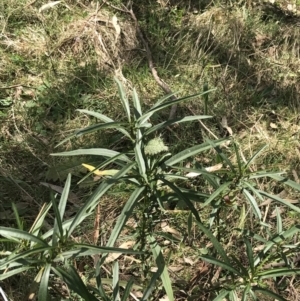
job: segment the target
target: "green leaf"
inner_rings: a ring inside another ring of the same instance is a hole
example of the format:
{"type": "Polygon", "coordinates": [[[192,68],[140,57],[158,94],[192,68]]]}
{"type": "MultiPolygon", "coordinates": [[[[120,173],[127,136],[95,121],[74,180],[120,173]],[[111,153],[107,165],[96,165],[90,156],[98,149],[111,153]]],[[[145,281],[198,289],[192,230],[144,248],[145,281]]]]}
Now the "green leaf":
{"type": "Polygon", "coordinates": [[[87,216],[91,214],[94,209],[97,205],[99,201],[99,199],[116,183],[112,180],[117,180],[124,175],[126,175],[136,164],[137,163],[133,162],[129,164],[128,164],[123,168],[116,174],[111,178],[106,180],[106,181],[101,183],[98,187],[85,203],[80,209],[77,213],[72,222],[69,229],[68,230],[68,237],[75,229],[87,216]]]}
{"type": "Polygon", "coordinates": [[[0,270],[4,269],[5,267],[6,269],[9,264],[19,261],[17,260],[22,260],[31,255],[40,253],[41,254],[46,251],[52,250],[50,249],[52,248],[48,246],[44,246],[42,247],[38,247],[22,252],[23,253],[12,254],[7,257],[6,257],[4,261],[0,261],[0,270]]]}
{"type": "Polygon", "coordinates": [[[274,177],[278,176],[285,173],[286,172],[279,172],[281,171],[275,172],[270,172],[262,171],[258,171],[260,172],[252,173],[248,176],[250,180],[251,179],[255,179],[259,178],[270,177],[275,179],[274,177]]]}
{"type": "Polygon", "coordinates": [[[254,257],[252,247],[252,245],[251,245],[249,240],[245,237],[244,236],[244,240],[246,245],[246,250],[247,256],[251,271],[252,275],[253,275],[255,270],[254,261],[254,257]]]}
{"type": "Polygon", "coordinates": [[[226,296],[230,293],[230,291],[223,289],[222,289],[216,298],[213,299],[213,301],[223,301],[226,296]]]}
{"type": "Polygon", "coordinates": [[[54,228],[54,234],[52,238],[52,245],[56,247],[58,240],[59,237],[63,237],[64,233],[62,222],[67,202],[70,188],[71,180],[71,174],[68,174],[67,180],[63,189],[58,207],[57,206],[56,201],[53,197],[52,199],[53,207],[55,215],[54,228]]]}
{"type": "Polygon", "coordinates": [[[41,210],[35,220],[29,231],[29,233],[37,237],[41,229],[45,218],[49,210],[52,206],[52,203],[50,203],[46,205],[44,204],[41,210]]]}
{"type": "Polygon", "coordinates": [[[51,265],[50,263],[47,263],[44,268],[43,274],[41,280],[38,295],[38,300],[48,300],[48,284],[50,275],[51,265]]]}
{"type": "Polygon", "coordinates": [[[243,291],[243,293],[241,301],[246,301],[249,299],[247,299],[249,292],[251,288],[251,285],[249,284],[247,285],[246,285],[243,291]]]}
{"type": "Polygon", "coordinates": [[[140,101],[135,88],[134,87],[132,94],[134,106],[135,112],[135,118],[138,119],[139,119],[142,114],[141,106],[140,101]]]}
{"type": "Polygon", "coordinates": [[[15,238],[19,240],[19,241],[24,240],[26,240],[30,242],[34,242],[39,245],[49,247],[49,246],[46,241],[43,240],[29,233],[28,232],[13,228],[3,227],[0,226],[0,235],[1,235],[9,239],[10,238],[15,238]]]}
{"type": "MultiPolygon", "coordinates": [[[[205,142],[205,143],[193,146],[193,147],[185,149],[184,151],[180,152],[172,157],[165,161],[165,163],[167,166],[171,166],[177,163],[182,161],[187,158],[191,157],[201,152],[211,149],[213,147],[207,142],[205,142]]],[[[224,143],[228,139],[221,139],[219,140],[214,141],[215,146],[216,145],[220,145],[224,143]]]]}
{"type": "Polygon", "coordinates": [[[294,269],[283,267],[285,268],[272,268],[272,270],[260,271],[262,272],[257,273],[257,276],[261,279],[271,278],[275,277],[288,276],[300,275],[300,269],[294,269]]]}
{"type": "Polygon", "coordinates": [[[17,223],[18,229],[23,230],[23,224],[21,220],[16,206],[14,202],[12,202],[12,208],[14,213],[15,219],[17,223]]]}
{"type": "Polygon", "coordinates": [[[276,224],[277,229],[277,233],[280,234],[283,230],[282,220],[281,216],[280,211],[276,205],[276,212],[277,226],[276,224]]]}
{"type": "MultiPolygon", "coordinates": [[[[54,153],[50,155],[55,156],[69,156],[88,155],[93,155],[107,157],[112,157],[116,156],[120,154],[119,152],[107,149],[99,148],[93,148],[89,149],[80,149],[72,151],[63,152],[59,153],[54,153]]],[[[118,157],[118,158],[124,161],[125,162],[131,162],[129,158],[125,155],[124,154],[118,157]]]]}
{"type": "Polygon", "coordinates": [[[137,129],[136,139],[135,148],[134,146],[135,158],[139,169],[139,173],[145,180],[147,184],[148,182],[148,180],[146,174],[146,166],[143,154],[142,153],[142,134],[140,129],[137,129]]]}
{"type": "Polygon", "coordinates": [[[26,267],[16,268],[11,270],[7,270],[7,266],[5,269],[5,271],[0,274],[0,281],[4,280],[5,279],[15,275],[18,274],[22,273],[30,269],[34,268],[35,267],[27,266],[26,267]]]}
{"type": "Polygon", "coordinates": [[[174,295],[172,287],[172,283],[170,279],[166,265],[162,254],[161,249],[157,242],[153,236],[148,236],[148,241],[150,245],[151,250],[156,263],[156,266],[158,269],[156,273],[160,276],[161,279],[166,293],[169,301],[174,301],[174,295]]]}
{"type": "Polygon", "coordinates": [[[228,190],[228,187],[233,183],[231,182],[227,182],[223,184],[218,188],[218,189],[213,192],[210,196],[204,203],[202,206],[203,207],[204,207],[210,204],[210,203],[221,195],[228,190]]]}
{"type": "MultiPolygon", "coordinates": [[[[126,223],[128,219],[131,215],[133,210],[141,195],[145,189],[145,186],[143,186],[135,189],[131,195],[123,208],[122,212],[118,218],[113,230],[108,241],[106,245],[108,247],[113,247],[119,235],[126,223]]],[[[104,254],[99,262],[99,265],[103,263],[105,259],[107,254],[104,254]]]]}
{"type": "Polygon", "coordinates": [[[145,135],[148,135],[153,132],[160,130],[173,124],[178,124],[180,123],[193,121],[203,119],[207,119],[213,117],[211,116],[198,115],[194,116],[187,116],[180,118],[167,120],[167,121],[160,123],[152,127],[145,132],[145,135]]]}
{"type": "Polygon", "coordinates": [[[164,178],[161,178],[161,181],[172,189],[176,194],[179,200],[182,200],[188,207],[191,211],[195,217],[199,222],[201,221],[199,216],[198,212],[190,200],[182,193],[178,187],[164,178]]]}
{"type": "Polygon", "coordinates": [[[245,170],[248,169],[248,168],[255,160],[259,155],[260,157],[260,154],[264,151],[267,146],[268,148],[268,145],[265,145],[251,157],[246,164],[244,168],[245,170]]]}
{"type": "Polygon", "coordinates": [[[260,194],[272,199],[284,205],[285,205],[291,209],[299,213],[300,213],[300,208],[281,198],[277,196],[269,194],[263,191],[258,190],[258,191],[260,194]]]}
{"type": "Polygon", "coordinates": [[[256,292],[260,292],[260,293],[264,294],[273,298],[275,298],[275,300],[282,301],[288,301],[288,300],[273,292],[264,288],[258,287],[252,287],[252,290],[256,292]]]}
{"type": "Polygon", "coordinates": [[[54,261],[57,262],[61,261],[63,259],[75,258],[85,256],[92,256],[98,254],[116,253],[129,254],[141,254],[142,252],[137,251],[129,249],[125,249],[112,247],[98,247],[93,245],[85,244],[80,244],[74,243],[76,244],[72,244],[72,249],[63,252],[58,254],[58,255],[54,261]]]}
{"type": "Polygon", "coordinates": [[[234,268],[233,268],[231,264],[228,264],[217,259],[213,257],[206,255],[202,255],[201,258],[205,261],[209,263],[213,264],[220,267],[241,277],[244,276],[243,274],[234,268]]]}
{"type": "Polygon", "coordinates": [[[131,278],[128,283],[127,283],[124,291],[123,294],[121,301],[127,301],[129,297],[131,290],[133,287],[134,282],[132,278],[131,278]]]}
{"type": "Polygon", "coordinates": [[[128,119],[129,124],[131,121],[131,116],[129,104],[126,94],[124,90],[124,88],[121,82],[115,77],[115,82],[117,83],[120,99],[122,103],[124,109],[128,119]]]}
{"type": "Polygon", "coordinates": [[[198,226],[203,233],[207,236],[214,246],[214,247],[225,262],[229,265],[231,264],[229,257],[227,256],[225,251],[222,246],[210,230],[204,226],[201,222],[197,221],[195,221],[198,226]]]}
{"type": "Polygon", "coordinates": [[[113,301],[120,301],[119,284],[119,266],[117,261],[116,260],[113,264],[113,277],[112,281],[113,295],[113,301]]]}
{"type": "MultiPolygon", "coordinates": [[[[195,94],[184,97],[166,102],[153,107],[146,113],[138,119],[138,122],[141,124],[145,122],[147,120],[156,112],[173,105],[199,96],[205,94],[203,93],[199,93],[195,94]]],[[[216,89],[212,89],[206,92],[204,93],[208,93],[215,90],[216,89]]]]}
{"type": "Polygon", "coordinates": [[[111,122],[109,123],[104,123],[92,125],[88,127],[75,131],[74,135],[76,136],[74,137],[79,137],[83,135],[89,134],[103,129],[108,129],[112,128],[117,130],[122,133],[126,136],[132,140],[131,136],[130,135],[127,130],[122,126],[127,124],[123,122],[111,122]]]}
{"type": "Polygon", "coordinates": [[[255,199],[250,193],[247,189],[244,188],[243,191],[244,196],[248,199],[253,210],[258,219],[261,220],[262,218],[261,212],[255,199]]]}
{"type": "Polygon", "coordinates": [[[52,267],[53,272],[58,276],[67,284],[69,288],[80,296],[85,300],[92,301],[98,301],[96,297],[95,297],[90,293],[80,277],[73,266],[68,266],[66,270],[61,267],[55,267],[57,268],[52,267]]]}
{"type": "Polygon", "coordinates": [[[284,184],[289,186],[296,190],[300,191],[300,184],[297,183],[293,181],[280,176],[278,172],[277,174],[273,173],[275,174],[271,174],[268,176],[278,181],[283,183],[284,184]]]}

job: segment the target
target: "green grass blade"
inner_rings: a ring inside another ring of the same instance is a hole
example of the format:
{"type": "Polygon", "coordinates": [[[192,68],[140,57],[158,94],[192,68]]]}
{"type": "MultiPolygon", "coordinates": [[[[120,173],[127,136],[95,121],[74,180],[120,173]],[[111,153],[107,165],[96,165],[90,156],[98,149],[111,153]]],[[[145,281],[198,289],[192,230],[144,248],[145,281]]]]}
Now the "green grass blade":
{"type": "Polygon", "coordinates": [[[118,261],[115,261],[113,264],[113,277],[112,281],[113,295],[113,301],[120,301],[119,283],[119,266],[118,261]]]}
{"type": "Polygon", "coordinates": [[[244,188],[243,191],[244,196],[249,200],[247,201],[249,201],[254,213],[260,221],[262,219],[262,215],[257,203],[255,199],[250,193],[247,189],[244,188]]]}
{"type": "Polygon", "coordinates": [[[55,267],[57,268],[52,267],[53,272],[67,284],[69,288],[80,296],[85,300],[92,301],[98,301],[96,297],[95,297],[90,293],[75,269],[73,266],[68,266],[66,270],[61,267],[55,267]]]}
{"type": "Polygon", "coordinates": [[[142,153],[142,134],[140,129],[137,129],[136,137],[135,148],[134,146],[135,157],[138,167],[140,176],[142,176],[145,180],[147,184],[148,181],[146,175],[146,165],[144,157],[142,153]]]}
{"type": "MultiPolygon", "coordinates": [[[[280,175],[285,174],[285,172],[279,172],[281,171],[275,172],[270,172],[262,171],[258,171],[260,172],[253,173],[248,176],[250,180],[251,179],[254,179],[268,177],[275,178],[273,179],[277,180],[277,177],[278,175],[281,179],[280,175]]],[[[283,177],[282,179],[284,179],[283,177]]]]}
{"type": "Polygon", "coordinates": [[[49,205],[43,206],[36,219],[31,227],[32,228],[28,231],[33,235],[38,236],[40,230],[44,222],[44,220],[49,210],[52,206],[52,203],[47,204],[49,205]]]}
{"type": "Polygon", "coordinates": [[[248,295],[251,288],[251,285],[249,284],[247,285],[246,285],[243,291],[243,293],[241,301],[247,301],[248,299],[248,295]]]}
{"type": "Polygon", "coordinates": [[[106,123],[110,123],[115,121],[114,120],[105,115],[104,115],[100,113],[84,109],[77,109],[76,111],[92,116],[106,123]]]}
{"type": "Polygon", "coordinates": [[[147,130],[146,129],[145,135],[148,135],[153,132],[160,130],[173,124],[177,124],[185,122],[189,122],[202,119],[207,119],[213,117],[211,116],[197,115],[195,116],[188,116],[180,118],[168,120],[164,122],[158,124],[154,126],[147,130]]]}
{"type": "Polygon", "coordinates": [[[277,233],[279,234],[283,231],[283,227],[282,220],[281,216],[280,211],[276,205],[276,213],[277,225],[276,223],[277,233]]]}
{"type": "Polygon", "coordinates": [[[210,230],[204,226],[201,222],[197,221],[195,221],[198,226],[203,233],[207,236],[214,246],[214,247],[225,262],[228,265],[230,265],[230,260],[222,246],[210,230]]]}
{"type": "Polygon", "coordinates": [[[124,109],[128,119],[129,124],[131,121],[131,114],[130,109],[129,102],[127,98],[126,94],[124,90],[124,88],[121,82],[115,77],[115,82],[117,83],[120,99],[122,103],[124,109]]]}
{"type": "Polygon", "coordinates": [[[12,202],[12,208],[14,213],[15,219],[17,223],[18,228],[19,230],[23,230],[23,224],[21,220],[16,206],[14,202],[12,202]]]}
{"type": "Polygon", "coordinates": [[[38,294],[38,300],[48,300],[48,287],[49,279],[50,275],[51,265],[50,263],[47,263],[44,268],[43,274],[41,279],[38,294]]]}
{"type": "MultiPolygon", "coordinates": [[[[205,143],[193,146],[193,147],[183,150],[185,151],[180,152],[172,157],[165,161],[165,163],[167,166],[171,166],[177,163],[182,161],[187,158],[191,157],[201,152],[208,150],[212,148],[212,146],[210,143],[206,142],[205,143]]],[[[228,139],[221,139],[219,140],[214,141],[215,146],[216,145],[220,145],[224,143],[228,139]]]]}
{"type": "Polygon", "coordinates": [[[20,240],[18,241],[25,240],[26,240],[30,242],[34,242],[40,246],[49,247],[49,246],[46,241],[29,233],[28,232],[13,228],[3,227],[0,226],[0,235],[1,235],[9,239],[10,238],[14,238],[20,240]]]}
{"type": "Polygon", "coordinates": [[[252,291],[257,292],[258,292],[267,296],[269,296],[273,298],[275,298],[275,300],[282,301],[288,301],[288,300],[277,294],[271,291],[264,288],[258,287],[254,287],[253,286],[252,291]]]}
{"type": "MultiPolygon", "coordinates": [[[[50,155],[55,156],[76,156],[89,155],[93,155],[107,157],[112,157],[116,156],[120,154],[119,152],[107,149],[99,148],[93,148],[89,149],[80,149],[72,151],[63,152],[59,153],[54,153],[50,155]]],[[[131,162],[129,158],[125,155],[124,154],[117,158],[124,161],[125,162],[131,162]]]]}
{"type": "Polygon", "coordinates": [[[162,254],[161,249],[157,242],[153,236],[148,236],[148,241],[150,245],[151,250],[156,263],[156,267],[158,268],[158,274],[159,274],[163,284],[163,286],[168,297],[168,301],[174,301],[174,295],[172,287],[172,284],[163,255],[162,254]]]}
{"type": "Polygon", "coordinates": [[[156,108],[158,106],[164,102],[166,100],[172,97],[173,96],[174,96],[179,93],[178,90],[177,92],[171,93],[164,96],[157,101],[151,108],[152,109],[156,108]]]}

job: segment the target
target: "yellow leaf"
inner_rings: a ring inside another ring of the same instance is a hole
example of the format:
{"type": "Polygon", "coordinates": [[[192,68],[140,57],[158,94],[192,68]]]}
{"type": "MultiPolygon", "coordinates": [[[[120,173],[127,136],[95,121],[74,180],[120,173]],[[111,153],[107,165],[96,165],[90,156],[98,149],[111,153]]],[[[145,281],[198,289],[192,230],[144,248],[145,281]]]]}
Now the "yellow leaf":
{"type": "Polygon", "coordinates": [[[93,166],[86,164],[83,163],[82,166],[83,166],[88,169],[88,170],[94,172],[92,173],[96,175],[97,176],[112,176],[116,174],[119,170],[114,169],[108,170],[98,170],[93,166]]]}

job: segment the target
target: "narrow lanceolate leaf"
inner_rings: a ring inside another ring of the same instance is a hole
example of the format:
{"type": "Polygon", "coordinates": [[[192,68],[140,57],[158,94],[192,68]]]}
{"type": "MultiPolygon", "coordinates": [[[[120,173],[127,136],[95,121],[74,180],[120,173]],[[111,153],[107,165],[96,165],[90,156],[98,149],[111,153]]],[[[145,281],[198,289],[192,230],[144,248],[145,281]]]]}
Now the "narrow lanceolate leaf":
{"type": "Polygon", "coordinates": [[[51,265],[50,263],[47,263],[44,268],[43,274],[41,279],[39,289],[38,296],[38,300],[48,300],[48,287],[49,279],[50,275],[51,265]]]}
{"type": "MultiPolygon", "coordinates": [[[[135,189],[131,195],[123,208],[122,212],[118,218],[110,237],[108,241],[106,246],[109,247],[113,247],[120,233],[124,227],[128,219],[131,215],[134,208],[136,204],[140,199],[142,194],[145,189],[145,186],[143,186],[135,189]]],[[[108,254],[103,254],[103,255],[100,262],[99,260],[99,264],[103,263],[107,255],[108,254]]]]}
{"type": "Polygon", "coordinates": [[[272,270],[263,271],[258,273],[257,275],[262,279],[277,277],[286,276],[296,275],[300,275],[300,269],[282,268],[272,268],[272,270]]]}
{"type": "Polygon", "coordinates": [[[128,283],[127,283],[124,291],[123,294],[121,301],[127,301],[129,297],[131,290],[133,287],[134,282],[132,278],[131,278],[128,283]]]}
{"type": "MultiPolygon", "coordinates": [[[[115,121],[107,116],[97,112],[82,109],[78,109],[79,112],[84,113],[91,116],[95,117],[100,120],[106,123],[110,123],[115,121]]],[[[129,135],[128,131],[121,127],[119,127],[115,129],[122,133],[126,136],[130,138],[130,133],[129,135]]]]}
{"type": "Polygon", "coordinates": [[[116,174],[113,177],[106,181],[101,183],[98,187],[85,203],[80,209],[77,213],[72,222],[69,229],[68,230],[68,235],[72,235],[71,234],[75,229],[86,217],[92,213],[94,209],[98,204],[99,200],[115,183],[113,180],[116,180],[127,174],[136,164],[135,162],[131,162],[133,163],[128,164],[123,168],[116,174]]]}
{"type": "Polygon", "coordinates": [[[210,203],[221,195],[223,194],[224,196],[224,192],[228,190],[228,187],[233,183],[229,182],[225,182],[227,183],[222,184],[219,188],[215,190],[205,202],[202,206],[204,207],[210,204],[210,203]]]}
{"type": "Polygon", "coordinates": [[[258,191],[260,194],[272,199],[284,205],[285,205],[291,209],[299,213],[300,213],[300,208],[281,198],[277,196],[269,194],[263,191],[258,190],[258,191]]]}
{"type": "Polygon", "coordinates": [[[80,296],[85,300],[94,301],[98,301],[98,299],[91,294],[73,266],[69,266],[65,269],[61,267],[55,267],[57,268],[52,267],[53,272],[58,276],[67,284],[69,288],[80,296]]]}
{"type": "Polygon", "coordinates": [[[254,267],[255,269],[254,262],[254,257],[252,247],[252,245],[251,245],[249,240],[245,237],[244,239],[246,246],[246,250],[247,256],[251,271],[252,275],[254,272],[254,267]]]}
{"type": "MultiPolygon", "coordinates": [[[[55,215],[54,228],[54,233],[52,241],[53,245],[53,246],[57,244],[58,235],[58,233],[60,237],[62,237],[64,233],[62,223],[63,218],[69,194],[71,182],[71,174],[68,174],[68,176],[63,190],[61,196],[60,201],[58,207],[58,214],[55,215]]],[[[55,206],[55,199],[53,205],[55,206]]]]}
{"type": "Polygon", "coordinates": [[[19,241],[24,240],[26,240],[30,242],[34,242],[40,246],[49,247],[49,246],[46,241],[43,240],[29,233],[28,232],[13,228],[4,227],[0,227],[0,235],[9,239],[12,238],[18,239],[19,241]]]}
{"type": "MultiPolygon", "coordinates": [[[[187,158],[194,156],[201,152],[208,150],[212,148],[212,146],[210,143],[206,142],[205,143],[193,146],[193,147],[183,150],[185,151],[180,152],[177,154],[168,159],[165,163],[167,166],[171,166],[186,159],[187,158]]],[[[221,139],[214,141],[215,146],[216,145],[220,145],[224,143],[228,139],[221,139]]]]}
{"type": "Polygon", "coordinates": [[[120,171],[120,170],[115,169],[105,170],[100,170],[95,167],[91,165],[85,164],[83,162],[82,166],[83,166],[93,173],[94,175],[101,176],[112,176],[116,174],[116,173],[120,171]]]}
{"type": "Polygon", "coordinates": [[[215,258],[207,255],[202,255],[201,258],[205,261],[209,263],[213,264],[229,271],[241,277],[244,275],[230,265],[215,258]]]}
{"type": "Polygon", "coordinates": [[[229,265],[231,264],[230,260],[222,246],[217,239],[210,230],[201,223],[202,222],[195,221],[198,226],[203,233],[207,236],[212,243],[214,247],[227,265],[229,265]]]}
{"type": "Polygon", "coordinates": [[[135,88],[134,87],[132,95],[133,99],[135,114],[135,118],[138,119],[142,114],[141,106],[140,101],[135,88]]]}
{"type": "Polygon", "coordinates": [[[168,297],[168,301],[174,301],[174,296],[172,287],[172,283],[168,273],[167,267],[163,256],[161,250],[161,249],[157,242],[153,236],[148,236],[148,240],[152,251],[152,253],[156,263],[156,266],[160,275],[161,281],[162,279],[163,286],[168,297]]]}
{"type": "Polygon", "coordinates": [[[265,145],[251,157],[247,163],[246,162],[245,169],[247,169],[253,162],[254,164],[255,159],[260,156],[260,155],[265,149],[268,145],[265,145]]]}
{"type": "Polygon", "coordinates": [[[288,300],[277,294],[271,291],[264,288],[258,287],[252,287],[252,291],[261,293],[262,294],[269,296],[273,298],[275,298],[275,300],[282,301],[288,301],[288,300]]]}
{"type": "Polygon", "coordinates": [[[146,172],[146,166],[143,154],[142,153],[142,134],[140,130],[138,128],[137,130],[136,139],[136,143],[134,149],[136,160],[139,170],[140,175],[144,178],[147,183],[148,181],[147,182],[146,172]]]}
{"type": "Polygon", "coordinates": [[[277,226],[276,224],[277,228],[277,233],[280,234],[283,230],[282,218],[281,217],[280,211],[276,205],[276,210],[277,226]]]}
{"type": "Polygon", "coordinates": [[[131,136],[123,126],[127,124],[126,123],[118,122],[112,122],[108,123],[104,123],[92,125],[90,126],[76,131],[75,134],[76,137],[80,137],[80,136],[92,133],[96,131],[102,130],[105,129],[115,129],[122,133],[126,136],[131,139],[131,136]]]}
{"type": "Polygon", "coordinates": [[[112,281],[113,295],[113,301],[120,301],[119,284],[119,266],[118,261],[117,261],[113,263],[113,277],[112,281]]]}
{"type": "Polygon", "coordinates": [[[177,124],[185,122],[189,122],[197,120],[211,118],[212,116],[197,115],[195,116],[188,116],[180,118],[168,120],[164,122],[158,124],[152,127],[145,132],[145,135],[147,135],[153,132],[160,130],[173,124],[177,124]]]}
{"type": "Polygon", "coordinates": [[[229,290],[222,289],[219,294],[218,294],[216,298],[213,299],[213,301],[223,301],[224,299],[230,292],[229,290]]]}
{"type": "Polygon", "coordinates": [[[198,212],[191,201],[184,195],[178,187],[166,179],[164,178],[162,178],[161,181],[172,189],[176,194],[179,200],[182,200],[188,207],[191,211],[192,213],[195,217],[197,221],[201,222],[200,216],[199,216],[198,212]]]}
{"type": "Polygon", "coordinates": [[[45,204],[43,205],[33,224],[28,232],[35,236],[39,236],[38,235],[43,224],[45,218],[48,212],[52,205],[51,203],[47,204],[47,205],[45,204]]]}
{"type": "Polygon", "coordinates": [[[241,301],[247,301],[248,299],[248,295],[251,289],[251,285],[249,283],[246,287],[245,285],[245,288],[244,288],[242,297],[241,301]]]}
{"type": "Polygon", "coordinates": [[[124,90],[124,88],[121,82],[115,77],[115,80],[117,84],[120,98],[121,101],[124,109],[128,119],[129,124],[131,121],[131,116],[129,104],[126,94],[124,90]]]}
{"type": "MultiPolygon", "coordinates": [[[[93,155],[107,157],[112,157],[116,156],[120,154],[119,152],[107,149],[99,148],[93,148],[89,149],[80,149],[72,151],[63,152],[59,153],[54,153],[50,155],[55,156],[70,156],[89,155],[93,155]]],[[[130,162],[130,160],[126,155],[122,155],[117,158],[126,162],[130,162]]]]}
{"type": "Polygon", "coordinates": [[[283,177],[278,174],[272,174],[268,176],[278,181],[295,189],[299,191],[300,191],[300,184],[299,184],[294,181],[287,179],[283,177]]]}
{"type": "Polygon", "coordinates": [[[0,281],[1,281],[12,276],[22,273],[30,269],[34,268],[35,267],[27,266],[26,267],[16,268],[11,270],[7,270],[7,268],[5,268],[5,271],[0,274],[0,281]]]}
{"type": "Polygon", "coordinates": [[[244,196],[248,199],[253,210],[253,211],[259,220],[261,220],[262,217],[261,212],[255,199],[250,193],[247,189],[244,188],[243,191],[244,196]]]}
{"type": "MultiPolygon", "coordinates": [[[[200,95],[203,95],[203,93],[198,93],[188,96],[184,97],[174,100],[165,102],[161,104],[150,109],[149,111],[139,118],[138,122],[141,124],[145,122],[147,120],[156,112],[178,103],[186,101],[196,97],[200,95]]],[[[213,89],[206,92],[204,93],[208,93],[215,90],[216,89],[213,89]]]]}

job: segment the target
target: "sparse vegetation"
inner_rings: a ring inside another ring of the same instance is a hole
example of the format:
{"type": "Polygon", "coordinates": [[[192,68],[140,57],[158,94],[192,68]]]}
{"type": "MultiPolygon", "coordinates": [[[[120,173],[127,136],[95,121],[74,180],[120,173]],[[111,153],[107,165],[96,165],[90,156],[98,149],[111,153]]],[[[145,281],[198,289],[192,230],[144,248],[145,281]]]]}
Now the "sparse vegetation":
{"type": "Polygon", "coordinates": [[[0,295],[9,300],[231,300],[299,300],[299,285],[299,130],[300,2],[295,0],[253,1],[133,1],[132,7],[123,1],[46,1],[2,0],[0,4],[0,117],[1,123],[0,152],[0,295]],[[175,109],[174,117],[169,111],[175,109]]]}

